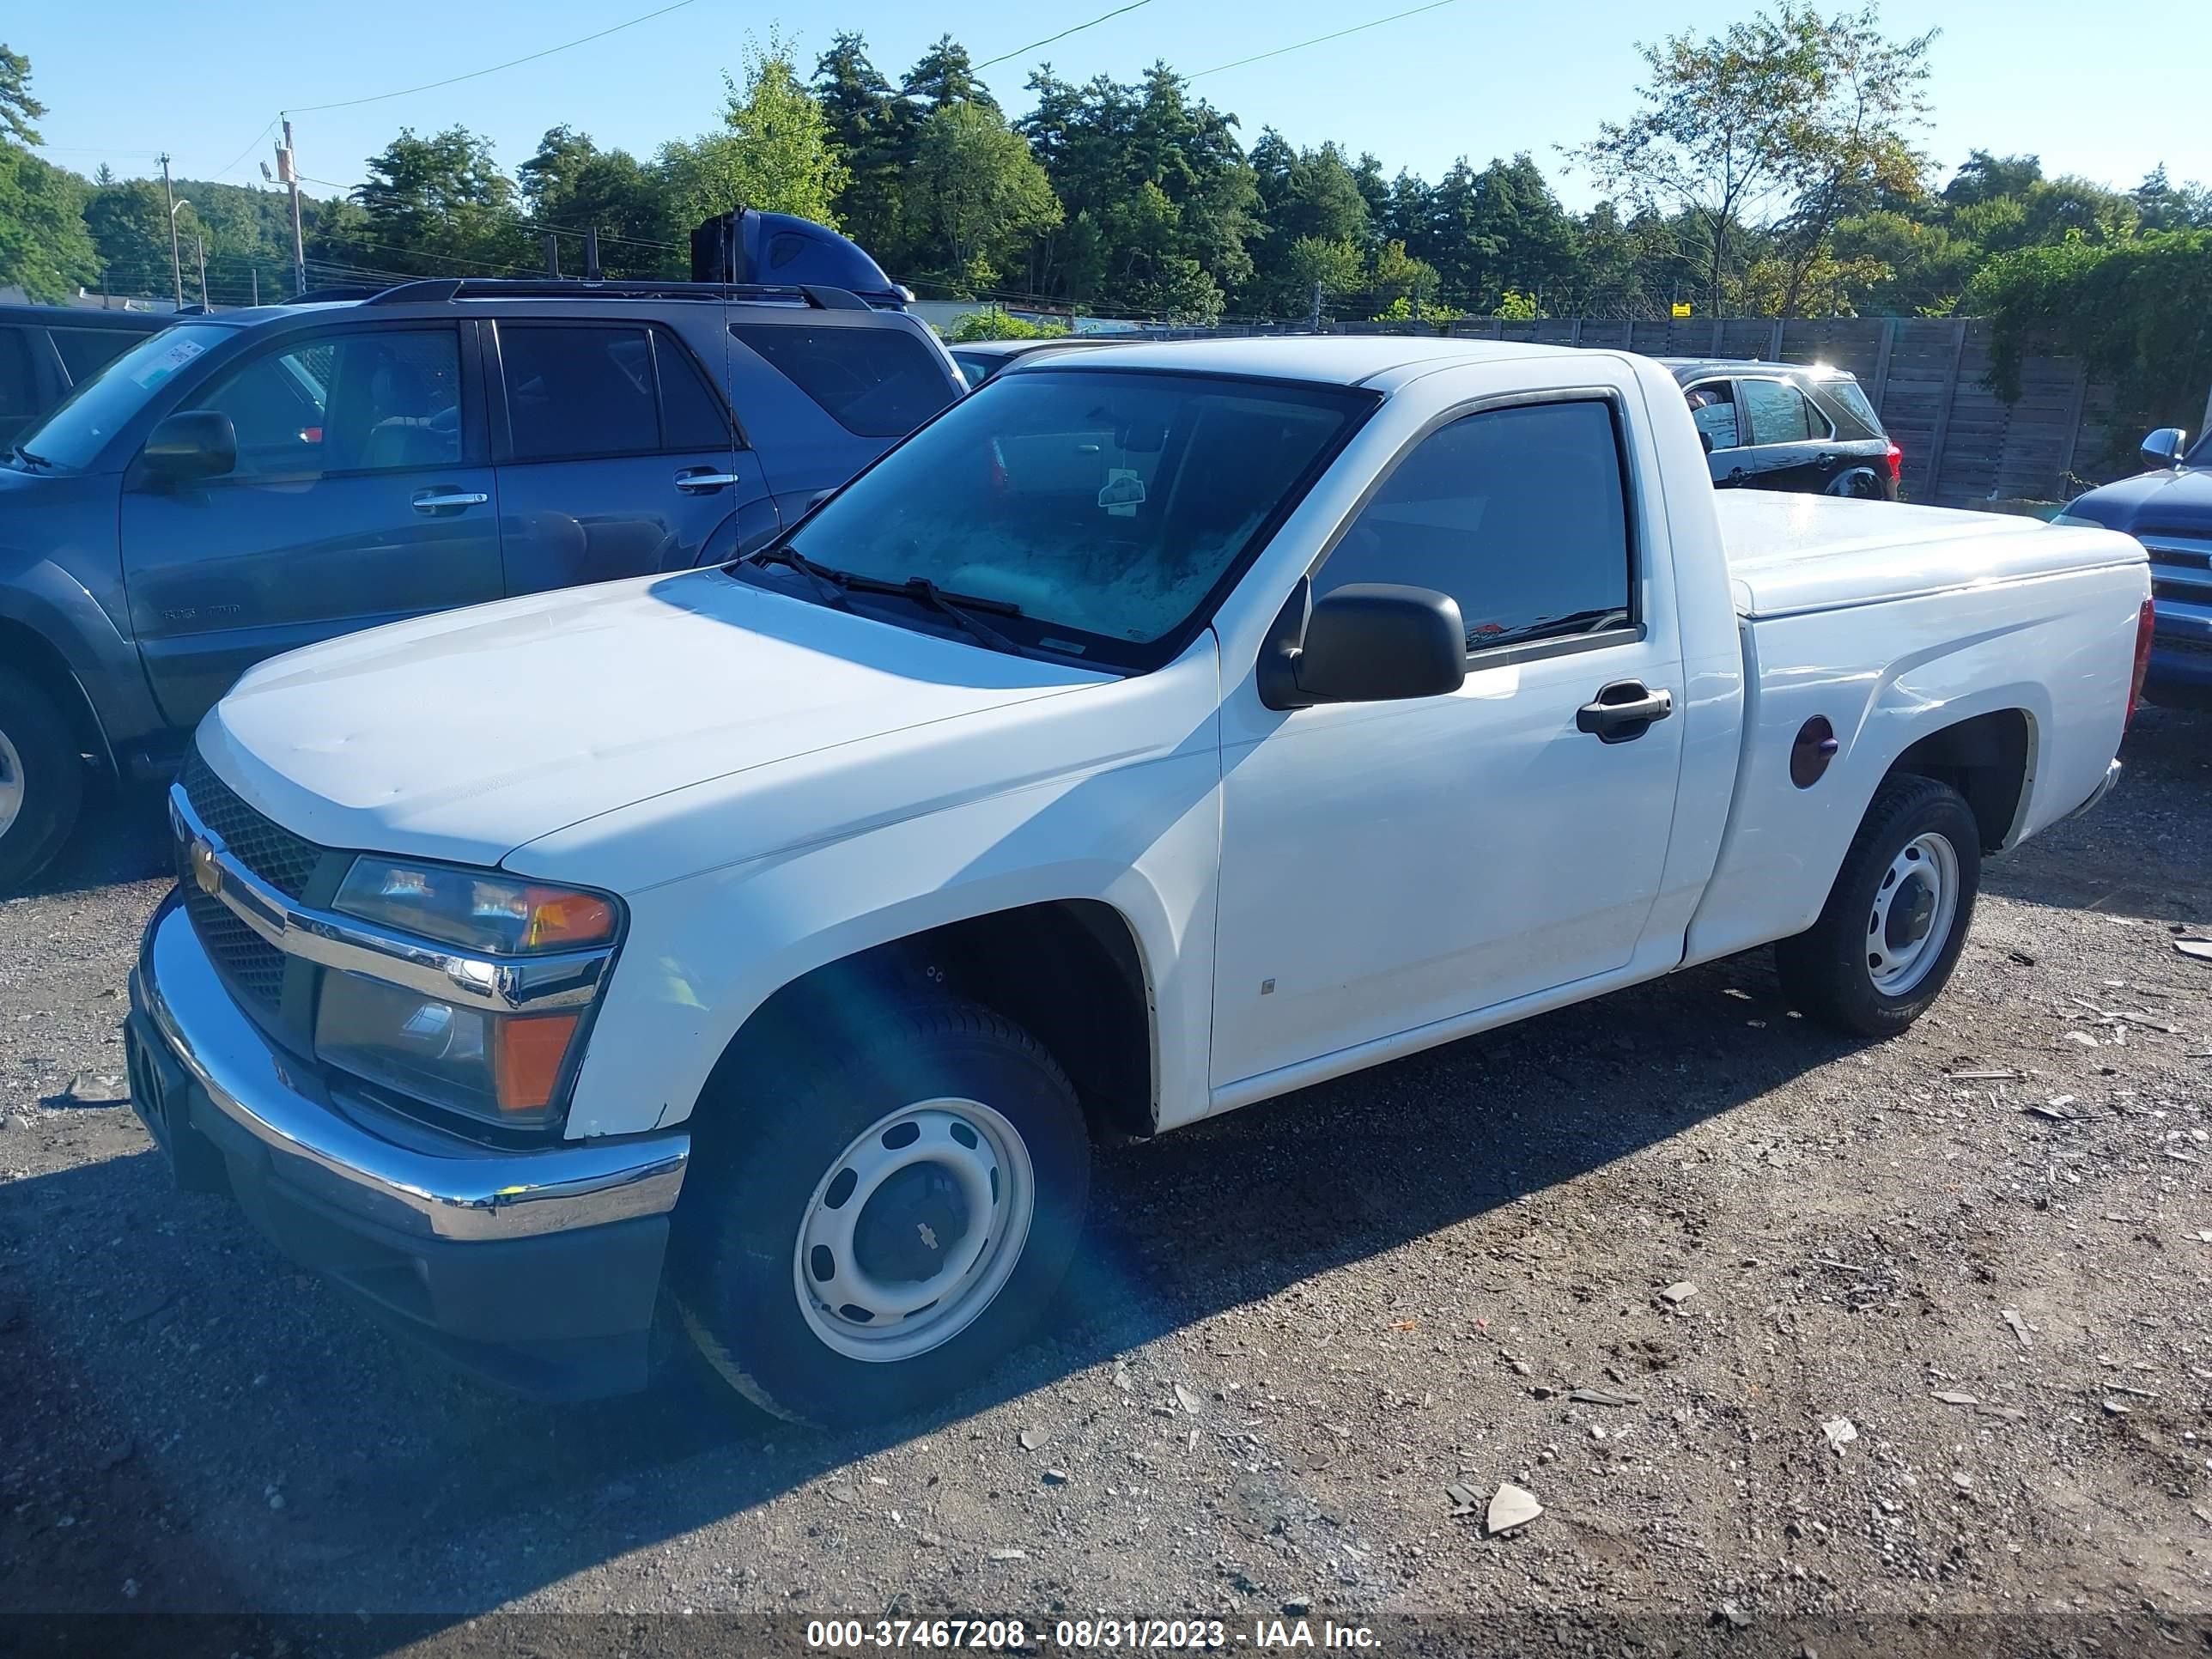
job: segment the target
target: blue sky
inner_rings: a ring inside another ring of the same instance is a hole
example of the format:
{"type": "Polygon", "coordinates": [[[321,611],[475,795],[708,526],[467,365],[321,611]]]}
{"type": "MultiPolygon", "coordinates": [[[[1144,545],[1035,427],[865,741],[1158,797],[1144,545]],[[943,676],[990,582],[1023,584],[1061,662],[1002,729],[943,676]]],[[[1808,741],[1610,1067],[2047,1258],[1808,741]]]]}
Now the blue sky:
{"type": "MultiPolygon", "coordinates": [[[[88,173],[104,161],[122,175],[152,171],[155,151],[168,149],[179,175],[253,182],[270,149],[255,131],[278,112],[406,88],[562,43],[653,9],[654,0],[384,0],[371,9],[308,5],[239,9],[220,25],[160,0],[103,0],[98,6],[20,8],[3,38],[31,58],[50,159],[88,173]]],[[[1554,145],[1574,143],[1633,106],[1637,41],[1684,28],[1717,31],[1753,3],[1650,5],[1613,0],[1546,7],[1456,0],[1455,3],[1331,43],[1198,79],[1196,90],[1241,118],[1247,143],[1269,124],[1300,144],[1332,138],[1434,177],[1462,153],[1476,161],[1529,149],[1574,206],[1590,199],[1585,181],[1560,174],[1554,145]]],[[[347,186],[360,180],[362,161],[404,124],[428,131],[461,122],[490,137],[507,169],[529,155],[544,129],[564,121],[638,153],[706,128],[720,104],[720,70],[738,64],[746,33],[781,27],[806,69],[838,28],[864,33],[878,65],[894,79],[946,29],[983,61],[1110,9],[1115,0],[1039,0],[1032,6],[927,8],[847,0],[763,9],[715,0],[692,4],[572,52],[464,84],[359,106],[295,116],[303,174],[347,186]]],[[[2167,26],[2043,0],[1888,4],[1884,24],[1897,35],[1937,26],[1929,150],[1948,169],[1972,147],[2041,154],[2047,168],[2130,187],[2161,160],[2176,179],[2212,179],[2212,121],[2206,120],[2201,36],[2172,11],[2167,26]]],[[[1413,0],[1271,0],[1267,5],[1155,1],[984,74],[1003,104],[1020,110],[1028,69],[1044,58],[1066,78],[1132,77],[1158,57],[1188,75],[1406,8],[1413,0]]]]}

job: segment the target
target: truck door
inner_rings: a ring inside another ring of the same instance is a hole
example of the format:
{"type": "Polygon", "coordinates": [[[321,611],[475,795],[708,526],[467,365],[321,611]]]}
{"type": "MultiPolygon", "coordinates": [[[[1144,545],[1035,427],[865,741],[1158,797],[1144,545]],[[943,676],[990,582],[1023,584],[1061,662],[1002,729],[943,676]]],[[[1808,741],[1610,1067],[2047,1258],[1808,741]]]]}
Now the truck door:
{"type": "Polygon", "coordinates": [[[1450,420],[1406,450],[1312,576],[1316,599],[1347,582],[1406,583],[1451,594],[1467,626],[1468,678],[1456,693],[1401,702],[1266,711],[1248,681],[1224,705],[1223,824],[1212,1083],[1215,1088],[1626,966],[1659,891],[1681,757],[1681,662],[1668,583],[1651,580],[1650,541],[1632,531],[1620,393],[1564,389],[1557,396],[1481,409],[1450,420]]]}
{"type": "Polygon", "coordinates": [[[243,359],[178,407],[218,410],[230,417],[237,439],[237,465],[229,474],[180,486],[130,474],[122,498],[121,542],[131,620],[151,686],[167,720],[189,726],[255,661],[356,629],[500,597],[499,544],[481,418],[465,382],[461,334],[454,323],[402,319],[283,337],[243,359]]]}
{"type": "Polygon", "coordinates": [[[757,458],[737,441],[728,410],[680,339],[665,327],[634,321],[500,321],[489,364],[496,364],[493,442],[497,460],[500,521],[507,592],[514,594],[693,567],[713,544],[725,557],[766,539],[777,523],[757,458]]]}

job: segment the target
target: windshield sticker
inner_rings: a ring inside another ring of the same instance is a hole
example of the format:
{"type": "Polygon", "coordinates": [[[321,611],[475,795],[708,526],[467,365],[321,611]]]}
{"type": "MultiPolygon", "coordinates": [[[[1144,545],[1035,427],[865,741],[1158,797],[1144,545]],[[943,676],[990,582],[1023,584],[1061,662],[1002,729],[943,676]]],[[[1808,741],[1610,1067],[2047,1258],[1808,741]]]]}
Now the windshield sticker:
{"type": "Polygon", "coordinates": [[[1132,469],[1115,467],[1108,469],[1108,481],[1097,494],[1097,504],[1114,516],[1133,516],[1137,507],[1146,500],[1146,488],[1138,474],[1132,469]]]}
{"type": "Polygon", "coordinates": [[[203,352],[204,347],[190,339],[179,339],[171,343],[168,348],[138,370],[134,378],[142,387],[149,390],[155,389],[203,352]]]}

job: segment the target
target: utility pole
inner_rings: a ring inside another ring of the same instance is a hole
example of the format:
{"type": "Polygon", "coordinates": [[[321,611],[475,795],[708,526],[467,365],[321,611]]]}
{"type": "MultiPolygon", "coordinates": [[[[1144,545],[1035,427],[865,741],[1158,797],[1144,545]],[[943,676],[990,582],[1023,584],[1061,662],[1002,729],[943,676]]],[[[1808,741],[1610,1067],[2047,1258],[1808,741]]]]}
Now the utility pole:
{"type": "Polygon", "coordinates": [[[1312,283],[1310,317],[1310,331],[1317,334],[1321,331],[1322,301],[1322,284],[1318,279],[1312,283]]]}
{"type": "Polygon", "coordinates": [[[295,245],[295,296],[307,292],[301,198],[291,121],[283,118],[283,143],[276,151],[279,181],[287,185],[289,190],[291,217],[295,245]]]}
{"type": "Polygon", "coordinates": [[[159,158],[162,171],[165,195],[168,213],[169,236],[172,254],[174,304],[177,309],[181,310],[184,305],[180,253],[175,216],[178,204],[173,196],[170,172],[170,155],[164,151],[159,158]]]}
{"type": "Polygon", "coordinates": [[[209,308],[209,300],[205,249],[204,238],[196,236],[195,240],[198,270],[200,301],[203,309],[209,308]]]}
{"type": "Polygon", "coordinates": [[[258,266],[250,266],[249,270],[252,284],[252,304],[258,308],[259,305],[258,266]]]}
{"type": "Polygon", "coordinates": [[[587,228],[585,234],[585,277],[586,281],[596,283],[602,280],[598,228],[594,226],[587,228]]]}

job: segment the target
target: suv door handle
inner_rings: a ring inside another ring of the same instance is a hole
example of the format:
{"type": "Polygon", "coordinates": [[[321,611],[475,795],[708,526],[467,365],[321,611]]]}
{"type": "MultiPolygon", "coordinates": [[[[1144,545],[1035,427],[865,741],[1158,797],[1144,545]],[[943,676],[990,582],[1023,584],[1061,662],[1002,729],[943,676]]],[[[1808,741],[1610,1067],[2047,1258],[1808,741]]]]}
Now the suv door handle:
{"type": "Polygon", "coordinates": [[[1824,468],[1834,465],[1838,459],[1835,453],[1823,452],[1816,456],[1816,465],[1824,468]]]}
{"type": "Polygon", "coordinates": [[[412,505],[416,512],[427,514],[487,503],[489,499],[489,493],[466,491],[451,487],[433,487],[416,491],[412,497],[412,505]]]}
{"type": "Polygon", "coordinates": [[[674,481],[679,490],[692,494],[710,493],[741,483],[739,476],[730,472],[719,472],[708,469],[698,469],[678,473],[674,481]]]}
{"type": "Polygon", "coordinates": [[[1603,744],[1611,744],[1639,738],[1655,722],[1668,718],[1672,711],[1672,695],[1667,689],[1650,690],[1641,681],[1629,680],[1612,683],[1601,690],[1595,700],[1577,710],[1577,730],[1599,738],[1603,744]]]}

